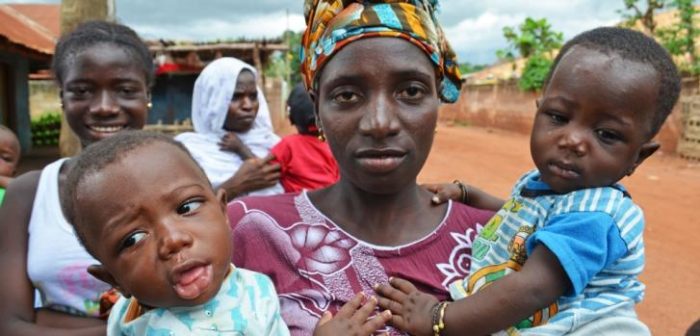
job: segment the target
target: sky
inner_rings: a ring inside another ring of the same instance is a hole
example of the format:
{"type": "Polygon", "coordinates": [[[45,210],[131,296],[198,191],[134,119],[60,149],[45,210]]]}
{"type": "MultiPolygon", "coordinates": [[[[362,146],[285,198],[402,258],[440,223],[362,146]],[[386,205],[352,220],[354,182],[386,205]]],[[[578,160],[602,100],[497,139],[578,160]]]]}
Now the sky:
{"type": "MultiPolygon", "coordinates": [[[[277,37],[287,28],[301,32],[305,26],[303,15],[303,0],[204,0],[192,1],[170,0],[147,1],[139,0],[115,0],[116,14],[119,21],[132,27],[145,39],[198,40],[202,41],[243,37],[250,38],[277,37]]],[[[459,57],[459,61],[475,64],[489,64],[496,61],[495,50],[506,47],[506,42],[501,33],[504,26],[516,26],[527,17],[548,19],[554,30],[563,32],[566,40],[579,33],[598,26],[615,24],[621,20],[621,16],[617,11],[624,7],[624,0],[541,0],[537,1],[521,0],[494,0],[482,1],[460,0],[442,0],[439,19],[448,38],[459,57]]],[[[0,3],[21,2],[59,3],[55,0],[0,0],[0,3]]]]}

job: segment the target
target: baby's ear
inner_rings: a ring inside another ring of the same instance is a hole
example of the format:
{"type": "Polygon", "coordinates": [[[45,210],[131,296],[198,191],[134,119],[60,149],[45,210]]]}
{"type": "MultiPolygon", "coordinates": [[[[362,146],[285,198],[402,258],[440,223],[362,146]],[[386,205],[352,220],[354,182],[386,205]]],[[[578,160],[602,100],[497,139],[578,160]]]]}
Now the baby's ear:
{"type": "Polygon", "coordinates": [[[126,297],[130,297],[130,293],[125,292],[123,288],[121,288],[112,275],[101,265],[90,265],[87,269],[88,273],[94,277],[110,285],[114,288],[118,290],[122,295],[126,297]]]}
{"type": "Polygon", "coordinates": [[[635,163],[630,167],[626,173],[627,177],[628,176],[632,175],[636,168],[644,161],[653,154],[660,148],[660,144],[654,140],[650,140],[641,146],[638,157],[635,163]]]}

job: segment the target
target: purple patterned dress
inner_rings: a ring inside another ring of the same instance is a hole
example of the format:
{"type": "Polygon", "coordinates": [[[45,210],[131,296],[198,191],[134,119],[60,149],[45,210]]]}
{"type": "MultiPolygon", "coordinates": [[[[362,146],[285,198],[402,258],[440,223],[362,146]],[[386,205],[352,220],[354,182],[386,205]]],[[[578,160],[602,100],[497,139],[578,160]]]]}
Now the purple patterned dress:
{"type": "MultiPolygon", "coordinates": [[[[470,265],[471,245],[478,231],[492,216],[492,212],[479,210],[451,202],[446,216],[435,230],[419,240],[400,246],[378,246],[360,240],[345,232],[322,213],[311,203],[305,192],[263,197],[247,197],[228,204],[228,214],[233,232],[234,249],[233,262],[236,266],[267,274],[273,280],[280,299],[283,318],[289,327],[292,335],[310,335],[319,318],[326,309],[334,313],[356,293],[362,291],[371,295],[375,284],[387,282],[391,275],[409,280],[421,290],[432,294],[442,301],[449,298],[447,287],[449,283],[467,276],[470,265]]],[[[403,335],[398,331],[388,328],[391,335],[403,335]]]]}

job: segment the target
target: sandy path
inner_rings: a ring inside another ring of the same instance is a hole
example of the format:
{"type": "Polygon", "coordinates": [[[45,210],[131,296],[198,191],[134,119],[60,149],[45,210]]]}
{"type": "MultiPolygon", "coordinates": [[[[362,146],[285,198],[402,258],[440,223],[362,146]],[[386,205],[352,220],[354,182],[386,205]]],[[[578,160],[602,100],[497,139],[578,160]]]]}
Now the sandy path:
{"type": "MultiPolygon", "coordinates": [[[[700,245],[700,221],[693,215],[695,206],[700,207],[700,166],[667,155],[657,154],[645,162],[632,177],[627,178],[623,182],[639,205],[644,209],[647,221],[645,234],[647,265],[641,279],[647,284],[646,299],[637,307],[641,318],[649,325],[655,335],[683,335],[688,326],[700,318],[700,245]]],[[[472,127],[453,127],[441,125],[438,129],[434,146],[425,168],[419,177],[421,182],[449,182],[456,178],[472,183],[503,197],[507,196],[515,180],[524,172],[533,167],[529,153],[528,137],[524,135],[472,127]]]]}

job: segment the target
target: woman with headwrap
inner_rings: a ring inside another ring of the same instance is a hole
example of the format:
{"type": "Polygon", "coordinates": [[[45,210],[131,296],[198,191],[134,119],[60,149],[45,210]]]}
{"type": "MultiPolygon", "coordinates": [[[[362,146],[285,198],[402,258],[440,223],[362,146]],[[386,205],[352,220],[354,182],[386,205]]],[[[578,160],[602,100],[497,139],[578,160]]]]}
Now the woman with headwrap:
{"type": "MultiPolygon", "coordinates": [[[[432,146],[440,102],[454,102],[458,97],[460,83],[456,60],[435,17],[436,0],[398,0],[372,1],[310,0],[306,2],[307,29],[303,38],[303,78],[316,106],[318,127],[324,134],[340,169],[340,181],[324,189],[269,197],[249,197],[229,204],[229,218],[232,226],[235,249],[233,259],[237,265],[268,274],[273,279],[281,301],[282,314],[293,335],[308,335],[324,310],[334,312],[358,292],[372,295],[375,284],[386,283],[391,276],[407,279],[442,301],[449,297],[446,285],[468,273],[472,242],[478,223],[485,223],[493,214],[456,203],[430,205],[433,194],[417,185],[416,180],[432,146]]],[[[386,331],[393,335],[404,335],[402,331],[387,327],[386,331]]]]}
{"type": "Polygon", "coordinates": [[[256,71],[252,66],[234,58],[220,58],[210,63],[201,73],[195,82],[192,104],[192,118],[195,132],[183,133],[174,138],[185,145],[205,172],[214,188],[224,188],[229,199],[246,194],[257,195],[270,195],[282,193],[283,189],[279,184],[279,165],[270,164],[269,150],[279,141],[279,137],[273,133],[268,107],[262,91],[256,84],[256,71]]]}

